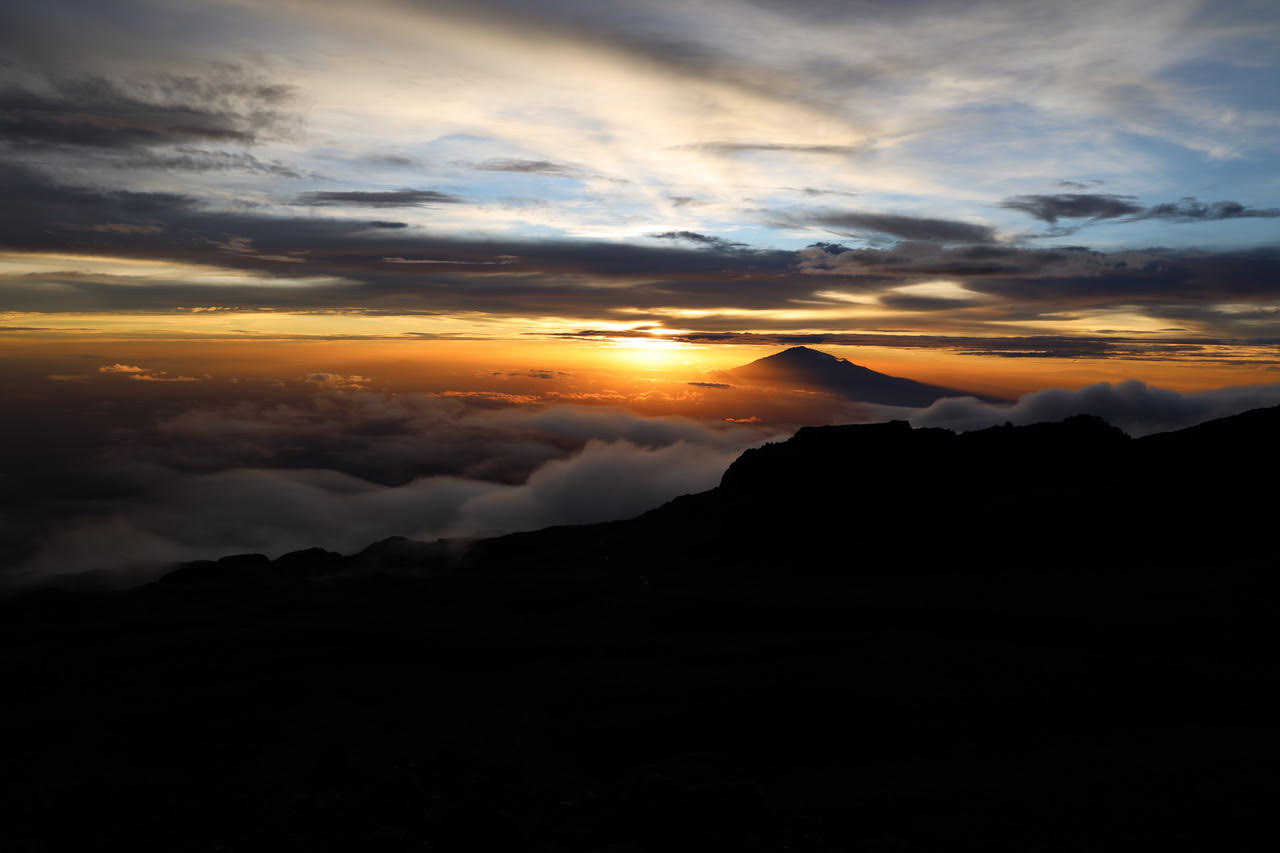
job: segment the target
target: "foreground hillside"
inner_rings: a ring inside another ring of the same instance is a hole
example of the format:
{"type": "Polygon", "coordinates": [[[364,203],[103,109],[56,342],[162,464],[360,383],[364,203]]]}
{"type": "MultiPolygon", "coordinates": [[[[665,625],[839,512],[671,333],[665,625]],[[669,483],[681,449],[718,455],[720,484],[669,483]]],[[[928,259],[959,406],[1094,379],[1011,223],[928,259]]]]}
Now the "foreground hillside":
{"type": "Polygon", "coordinates": [[[6,835],[15,850],[65,850],[115,846],[169,850],[543,850],[548,851],[1125,850],[1202,845],[1235,850],[1270,823],[1280,742],[1276,688],[1277,561],[1269,533],[1279,408],[1136,441],[1093,418],[961,434],[891,424],[804,429],[791,440],[744,453],[713,492],[682,498],[632,521],[520,534],[474,543],[383,541],[352,557],[316,551],[185,565],[149,587],[115,595],[46,591],[3,603],[3,647],[6,835]]]}

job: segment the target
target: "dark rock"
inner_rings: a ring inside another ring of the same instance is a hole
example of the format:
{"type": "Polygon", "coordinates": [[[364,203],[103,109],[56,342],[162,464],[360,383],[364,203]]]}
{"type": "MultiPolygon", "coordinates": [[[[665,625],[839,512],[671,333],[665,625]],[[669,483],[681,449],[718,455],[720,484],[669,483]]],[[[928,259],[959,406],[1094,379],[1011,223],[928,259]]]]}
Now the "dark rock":
{"type": "Polygon", "coordinates": [[[956,434],[895,424],[813,428],[741,456],[715,490],[680,498],[629,521],[537,531],[468,543],[383,540],[348,558],[314,548],[270,561],[258,554],[186,565],[145,589],[110,593],[43,592],[0,602],[0,675],[6,744],[0,790],[7,846],[19,850],[145,849],[174,850],[704,851],[1253,849],[1273,832],[1280,744],[1280,681],[1274,661],[1280,613],[1273,525],[1278,407],[1136,440],[1094,418],[956,434]]]}

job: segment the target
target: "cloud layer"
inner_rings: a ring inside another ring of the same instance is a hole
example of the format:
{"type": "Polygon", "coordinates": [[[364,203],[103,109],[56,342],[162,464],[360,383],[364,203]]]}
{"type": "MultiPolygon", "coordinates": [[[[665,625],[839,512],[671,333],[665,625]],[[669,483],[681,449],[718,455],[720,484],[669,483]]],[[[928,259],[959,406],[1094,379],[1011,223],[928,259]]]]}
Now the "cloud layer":
{"type": "MultiPolygon", "coordinates": [[[[1229,250],[1043,248],[984,242],[950,245],[945,231],[975,226],[930,219],[844,214],[850,224],[923,237],[875,247],[819,242],[797,250],[761,250],[694,231],[656,232],[657,245],[541,240],[460,239],[427,234],[398,222],[352,218],[308,219],[212,210],[193,197],[157,192],[110,191],[57,183],[28,169],[0,167],[0,187],[13,203],[0,213],[0,247],[23,252],[64,252],[71,240],[78,251],[130,261],[164,261],[209,267],[224,278],[211,288],[189,272],[166,279],[149,269],[135,278],[93,270],[94,259],[59,269],[0,275],[0,292],[10,310],[33,313],[170,312],[192,305],[238,311],[427,316],[475,314],[509,322],[514,329],[536,317],[662,325],[673,321],[711,343],[716,335],[741,332],[817,335],[828,341],[895,328],[915,337],[881,338],[877,345],[918,347],[927,337],[1010,338],[1009,344],[973,347],[971,353],[1097,352],[1190,360],[1205,358],[1275,359],[1280,333],[1276,248],[1229,250]],[[1078,348],[1022,346],[1018,338],[1077,340],[1078,348]]],[[[343,191],[331,195],[380,203],[419,205],[422,191],[390,191],[368,198],[343,191]]]]}
{"type": "Polygon", "coordinates": [[[1217,389],[1191,393],[1182,393],[1151,386],[1136,379],[1119,383],[1101,383],[1074,390],[1051,388],[1027,394],[1011,406],[989,404],[970,398],[950,398],[941,400],[925,409],[905,413],[912,425],[918,427],[941,427],[958,431],[980,429],[1009,422],[1019,426],[1048,421],[1058,421],[1077,414],[1097,415],[1135,437],[1179,429],[1251,409],[1280,405],[1280,383],[1217,389]]]}
{"type": "MultiPolygon", "coordinates": [[[[63,574],[104,568],[125,577],[159,569],[169,562],[256,551],[273,555],[314,545],[348,553],[392,534],[423,539],[477,536],[630,517],[677,496],[714,487],[725,468],[747,447],[784,437],[747,416],[717,426],[684,418],[641,417],[615,408],[493,406],[463,398],[398,398],[368,393],[324,394],[303,402],[197,408],[168,419],[92,461],[125,492],[63,526],[5,582],[36,583],[63,574]]],[[[947,398],[923,409],[863,405],[845,410],[839,422],[907,419],[915,426],[968,431],[1010,422],[1021,425],[1085,414],[1098,415],[1135,436],[1181,428],[1258,407],[1280,404],[1280,384],[1180,393],[1133,381],[1033,392],[1011,405],[987,404],[972,398],[947,398]]]]}
{"type": "Polygon", "coordinates": [[[36,554],[8,575],[8,583],[28,583],[63,574],[102,569],[124,574],[157,569],[170,562],[248,552],[280,553],[314,545],[347,552],[393,534],[426,539],[491,535],[558,524],[579,524],[633,516],[681,494],[712,488],[730,462],[744,449],[776,434],[754,425],[711,425],[680,417],[642,417],[621,410],[582,406],[497,407],[465,398],[389,397],[372,393],[325,393],[300,403],[278,401],[189,409],[85,462],[98,468],[124,493],[58,527],[36,554]]]}

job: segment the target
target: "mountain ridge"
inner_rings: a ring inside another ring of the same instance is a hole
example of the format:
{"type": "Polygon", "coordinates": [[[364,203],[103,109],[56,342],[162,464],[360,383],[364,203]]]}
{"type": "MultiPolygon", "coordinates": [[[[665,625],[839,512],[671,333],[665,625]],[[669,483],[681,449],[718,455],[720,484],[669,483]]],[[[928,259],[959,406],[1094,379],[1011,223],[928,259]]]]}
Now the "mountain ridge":
{"type": "MultiPolygon", "coordinates": [[[[733,540],[748,531],[793,524],[804,527],[814,541],[796,547],[818,562],[837,549],[843,511],[859,513],[888,536],[908,537],[907,525],[891,508],[930,484],[944,494],[963,494],[987,509],[957,506],[936,527],[946,538],[964,539],[966,527],[980,524],[976,516],[1004,513],[1012,530],[1005,538],[1026,548],[1055,525],[1071,522],[1088,502],[1096,513],[1111,513],[1152,524],[1161,510],[1174,519],[1181,511],[1125,502],[1133,483],[1174,494],[1202,488],[1218,491],[1235,473],[1222,470],[1219,461],[1264,453],[1275,430],[1280,430],[1280,407],[1254,410],[1185,429],[1135,438],[1090,414],[1024,426],[1004,425],[960,434],[941,428],[913,428],[905,421],[801,428],[787,440],[747,450],[729,466],[715,490],[679,497],[636,518],[586,525],[567,525],[476,540],[418,541],[392,536],[349,556],[313,549],[283,555],[275,561],[252,554],[258,565],[290,577],[350,575],[357,572],[427,574],[555,562],[567,567],[602,560],[631,565],[657,559],[653,542],[669,540],[720,554],[703,565],[723,571],[728,558],[759,568],[760,555],[778,550],[771,544],[754,555],[733,540]],[[848,482],[875,484],[872,499],[849,495],[848,482]]],[[[159,582],[174,587],[186,578],[203,579],[226,561],[230,575],[243,573],[235,567],[250,554],[181,565],[159,582]]],[[[1204,523],[1265,523],[1258,513],[1216,504],[1204,507],[1204,523]]],[[[1078,554],[1068,546],[1052,559],[1065,562],[1078,554]]],[[[1212,547],[1182,543],[1186,554],[1212,547]]]]}
{"type": "Polygon", "coordinates": [[[741,455],[714,490],[683,496],[630,520],[536,531],[471,542],[385,539],[348,556],[318,549],[187,564],[147,587],[109,593],[43,591],[0,600],[0,682],[11,687],[2,708],[11,739],[0,784],[8,837],[22,850],[136,849],[141,829],[153,850],[609,851],[832,851],[1248,849],[1273,829],[1274,767],[1280,763],[1280,705],[1274,656],[1280,619],[1280,567],[1273,544],[1273,505],[1257,488],[1275,485],[1279,406],[1137,440],[1094,417],[960,433],[896,423],[815,427],[741,455]]]}

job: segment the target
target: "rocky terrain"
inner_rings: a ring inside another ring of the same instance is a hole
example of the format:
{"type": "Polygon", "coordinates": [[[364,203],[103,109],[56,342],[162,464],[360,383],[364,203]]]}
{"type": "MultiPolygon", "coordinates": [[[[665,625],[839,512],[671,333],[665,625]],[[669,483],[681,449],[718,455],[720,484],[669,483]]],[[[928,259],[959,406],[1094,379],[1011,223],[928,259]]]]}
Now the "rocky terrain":
{"type": "Polygon", "coordinates": [[[383,540],[352,556],[305,550],[273,560],[251,554],[180,566],[151,585],[118,593],[43,589],[1,602],[5,849],[38,851],[120,847],[143,850],[740,851],[1079,851],[1190,847],[1244,850],[1271,828],[1279,745],[1276,556],[1271,531],[1280,409],[1267,409],[1137,440],[1094,418],[956,434],[895,423],[803,429],[788,441],[745,452],[714,491],[683,497],[630,521],[552,529],[473,542],[383,540]]]}

